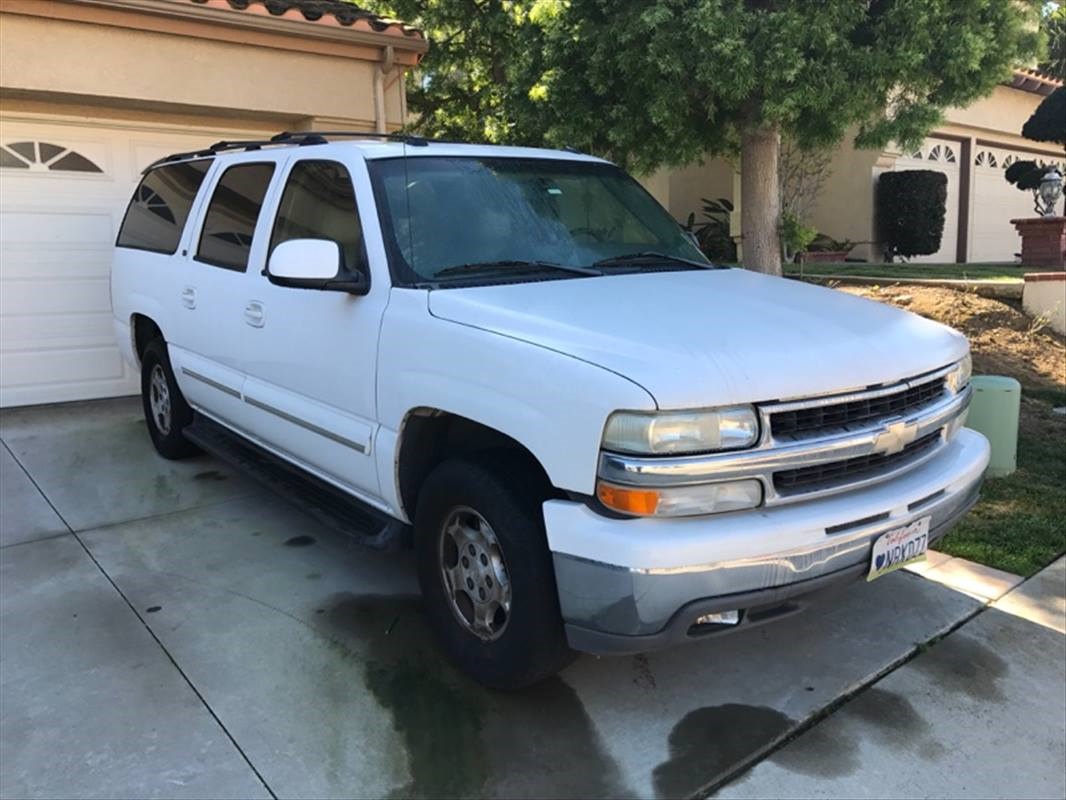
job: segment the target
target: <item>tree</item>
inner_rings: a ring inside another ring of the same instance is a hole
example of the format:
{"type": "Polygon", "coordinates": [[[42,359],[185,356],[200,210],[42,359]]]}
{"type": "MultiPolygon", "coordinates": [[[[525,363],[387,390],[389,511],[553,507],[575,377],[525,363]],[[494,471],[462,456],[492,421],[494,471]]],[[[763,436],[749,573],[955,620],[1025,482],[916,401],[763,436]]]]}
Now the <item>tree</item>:
{"type": "Polygon", "coordinates": [[[1066,80],[1066,6],[1048,4],[1045,8],[1042,25],[1047,37],[1047,59],[1039,64],[1040,70],[1061,80],[1066,80]]]}
{"type": "Polygon", "coordinates": [[[541,72],[531,91],[533,111],[551,141],[573,143],[643,171],[696,161],[706,154],[740,155],[742,181],[742,237],[745,267],[780,273],[778,167],[782,134],[806,148],[839,142],[851,126],[858,126],[858,146],[884,147],[889,141],[915,147],[939,120],[945,107],[966,105],[1009,76],[1011,68],[1036,52],[1041,38],[1034,28],[1041,0],[914,0],[826,0],[818,4],[787,0],[543,0],[553,11],[538,15],[545,33],[541,49],[541,72]]]}
{"type": "Polygon", "coordinates": [[[405,18],[426,28],[432,44],[422,69],[412,75],[411,106],[424,133],[504,143],[571,145],[611,159],[640,173],[698,162],[708,155],[739,156],[742,174],[742,237],[745,266],[780,273],[778,167],[782,135],[804,148],[834,145],[854,126],[858,146],[881,147],[894,140],[905,147],[917,146],[947,107],[965,105],[992,90],[1019,63],[1036,54],[1041,38],[1036,25],[1042,0],[824,0],[818,4],[797,0],[370,0],[374,10],[405,18]]]}
{"type": "Polygon", "coordinates": [[[423,29],[430,41],[430,49],[417,69],[408,73],[408,106],[413,118],[409,127],[425,135],[438,138],[480,142],[543,144],[543,131],[530,119],[522,131],[517,130],[512,120],[514,103],[525,103],[527,89],[515,81],[515,68],[524,55],[536,51],[541,31],[527,19],[530,3],[522,0],[371,0],[359,4],[377,13],[401,19],[423,29]]]}
{"type": "MultiPolygon", "coordinates": [[[[1026,138],[1034,141],[1055,143],[1066,146],[1066,87],[1060,87],[1044,99],[1023,126],[1021,133],[1026,138]]],[[[1042,205],[1039,199],[1039,186],[1044,176],[1054,164],[1041,160],[1021,160],[1013,163],[1006,170],[1004,176],[1006,180],[1020,190],[1032,192],[1034,197],[1034,209],[1038,215],[1042,212],[1042,205]]]]}

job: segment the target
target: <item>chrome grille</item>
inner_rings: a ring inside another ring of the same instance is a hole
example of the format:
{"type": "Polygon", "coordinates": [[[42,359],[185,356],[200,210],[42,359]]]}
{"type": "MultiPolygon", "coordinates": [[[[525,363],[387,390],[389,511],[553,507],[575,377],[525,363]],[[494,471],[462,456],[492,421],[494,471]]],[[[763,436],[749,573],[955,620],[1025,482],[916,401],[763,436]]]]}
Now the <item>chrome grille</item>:
{"type": "Polygon", "coordinates": [[[936,448],[942,439],[942,431],[938,430],[913,441],[896,454],[872,454],[801,468],[776,472],[773,476],[774,489],[783,496],[803,493],[824,491],[873,477],[899,468],[936,448]]]}
{"type": "Polygon", "coordinates": [[[912,385],[887,394],[871,393],[865,396],[840,402],[771,412],[770,423],[772,436],[778,440],[795,440],[815,437],[834,429],[872,423],[891,417],[905,415],[921,409],[935,402],[943,396],[945,391],[944,377],[916,385],[912,385]]]}

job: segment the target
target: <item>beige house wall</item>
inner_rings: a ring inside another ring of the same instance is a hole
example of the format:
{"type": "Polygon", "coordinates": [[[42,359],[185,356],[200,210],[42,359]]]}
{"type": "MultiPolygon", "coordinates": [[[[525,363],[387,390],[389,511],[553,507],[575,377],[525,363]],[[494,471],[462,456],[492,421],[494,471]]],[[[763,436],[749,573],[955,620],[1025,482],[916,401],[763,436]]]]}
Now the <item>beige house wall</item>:
{"type": "Polygon", "coordinates": [[[892,166],[897,153],[855,148],[854,139],[857,131],[850,130],[831,158],[822,190],[812,204],[806,223],[814,227],[820,232],[838,240],[850,240],[856,244],[852,256],[872,260],[880,259],[880,247],[876,241],[874,205],[876,179],[879,174],[892,166]]]}
{"type": "MultiPolygon", "coordinates": [[[[375,79],[380,62],[367,59],[384,51],[362,45],[347,50],[330,42],[329,53],[316,52],[314,40],[302,43],[306,51],[183,35],[184,26],[176,23],[175,33],[44,16],[3,13],[0,17],[0,91],[6,103],[21,100],[48,101],[169,113],[188,112],[235,117],[286,119],[303,129],[337,124],[371,131],[375,125],[375,79]]],[[[405,111],[403,71],[396,67],[385,79],[385,111],[389,130],[401,127],[405,111]]]]}
{"type": "MultiPolygon", "coordinates": [[[[877,179],[882,172],[893,169],[900,152],[894,145],[882,151],[858,149],[853,144],[856,131],[851,130],[833,153],[825,182],[805,221],[820,231],[838,240],[848,239],[858,243],[851,256],[873,260],[881,259],[881,246],[876,240],[874,199],[877,179]]],[[[964,108],[947,109],[943,123],[929,135],[933,138],[942,137],[964,145],[961,149],[971,160],[983,145],[1022,150],[1037,159],[1062,161],[1063,149],[1024,139],[1020,134],[1022,126],[1045,96],[1001,85],[989,95],[964,108]]],[[[702,197],[731,199],[737,208],[734,218],[739,217],[740,196],[733,165],[721,158],[670,172],[665,205],[674,217],[683,222],[691,212],[699,212],[702,197]]],[[[963,217],[959,222],[966,238],[966,252],[972,252],[975,174],[968,163],[960,164],[960,197],[969,199],[968,204],[959,203],[963,217]]]]}
{"type": "Polygon", "coordinates": [[[702,219],[702,198],[714,200],[724,198],[732,201],[734,189],[734,166],[729,160],[719,158],[708,160],[702,164],[691,166],[671,173],[669,178],[670,198],[668,209],[675,218],[685,222],[689,214],[695,213],[697,221],[702,219]]]}

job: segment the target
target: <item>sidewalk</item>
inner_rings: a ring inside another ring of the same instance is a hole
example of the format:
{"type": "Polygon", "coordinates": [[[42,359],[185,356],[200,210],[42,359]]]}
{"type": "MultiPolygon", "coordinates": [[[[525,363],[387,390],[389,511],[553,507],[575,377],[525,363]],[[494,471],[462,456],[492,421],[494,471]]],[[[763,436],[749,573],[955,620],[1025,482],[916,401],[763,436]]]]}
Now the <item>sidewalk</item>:
{"type": "Polygon", "coordinates": [[[1006,797],[1063,798],[1066,789],[1066,559],[1061,559],[1009,592],[977,616],[856,697],[715,795],[722,798],[1006,797]]]}

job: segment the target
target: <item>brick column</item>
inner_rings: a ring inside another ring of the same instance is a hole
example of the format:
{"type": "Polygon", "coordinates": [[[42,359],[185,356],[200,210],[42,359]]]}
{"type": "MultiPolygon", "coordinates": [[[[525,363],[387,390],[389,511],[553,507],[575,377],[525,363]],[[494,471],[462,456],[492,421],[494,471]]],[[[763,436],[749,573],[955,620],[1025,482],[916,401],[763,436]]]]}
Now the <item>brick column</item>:
{"type": "Polygon", "coordinates": [[[1022,238],[1022,254],[1021,258],[1023,266],[1039,266],[1066,269],[1066,217],[1040,217],[1011,220],[1022,238]]]}

